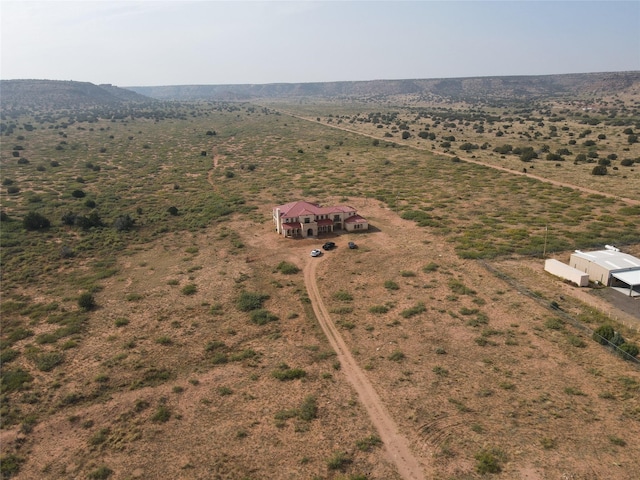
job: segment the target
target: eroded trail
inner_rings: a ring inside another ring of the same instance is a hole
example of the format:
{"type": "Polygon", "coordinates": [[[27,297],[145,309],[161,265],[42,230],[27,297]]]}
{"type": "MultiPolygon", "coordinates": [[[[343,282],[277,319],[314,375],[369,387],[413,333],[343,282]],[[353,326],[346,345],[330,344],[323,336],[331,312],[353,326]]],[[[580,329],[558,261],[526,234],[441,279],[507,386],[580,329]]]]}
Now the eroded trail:
{"type": "Polygon", "coordinates": [[[416,480],[425,478],[423,468],[413,454],[405,437],[399,432],[396,424],[387,411],[378,395],[363,371],[359,367],[330,317],[329,313],[322,300],[316,280],[316,270],[321,258],[308,258],[304,271],[305,283],[317,318],[325,334],[336,353],[341,365],[341,369],[357,393],[380,437],[391,460],[395,463],[398,472],[405,480],[416,480]]]}

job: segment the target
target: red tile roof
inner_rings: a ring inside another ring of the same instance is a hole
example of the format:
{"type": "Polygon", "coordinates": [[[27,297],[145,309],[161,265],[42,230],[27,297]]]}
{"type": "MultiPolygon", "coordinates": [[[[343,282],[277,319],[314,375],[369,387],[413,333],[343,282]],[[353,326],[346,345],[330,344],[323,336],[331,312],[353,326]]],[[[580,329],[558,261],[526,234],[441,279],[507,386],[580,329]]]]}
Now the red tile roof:
{"type": "Polygon", "coordinates": [[[342,213],[355,213],[357,211],[352,207],[344,205],[323,207],[319,205],[304,201],[297,201],[275,207],[274,210],[279,208],[281,217],[286,218],[297,217],[303,215],[322,215],[342,213]]]}
{"type": "Polygon", "coordinates": [[[359,215],[355,215],[350,217],[345,220],[345,223],[367,223],[367,220],[359,215]]]}

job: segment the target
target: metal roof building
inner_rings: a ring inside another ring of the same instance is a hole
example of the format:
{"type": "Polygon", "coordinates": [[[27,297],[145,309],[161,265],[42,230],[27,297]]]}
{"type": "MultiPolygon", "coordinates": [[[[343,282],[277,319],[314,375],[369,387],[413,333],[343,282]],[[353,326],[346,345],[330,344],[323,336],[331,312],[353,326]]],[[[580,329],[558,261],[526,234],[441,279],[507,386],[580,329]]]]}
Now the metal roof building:
{"type": "Polygon", "coordinates": [[[615,249],[609,249],[590,252],[575,251],[570,258],[570,266],[578,270],[588,273],[591,281],[598,282],[625,292],[630,296],[640,296],[640,259],[628,254],[620,252],[615,249]]]}

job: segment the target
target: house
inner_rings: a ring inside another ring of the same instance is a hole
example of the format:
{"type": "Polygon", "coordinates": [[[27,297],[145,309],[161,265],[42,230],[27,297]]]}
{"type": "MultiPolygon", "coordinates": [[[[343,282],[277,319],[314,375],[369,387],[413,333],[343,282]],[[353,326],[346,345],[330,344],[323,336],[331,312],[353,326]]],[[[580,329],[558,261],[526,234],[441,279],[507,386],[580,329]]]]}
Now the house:
{"type": "Polygon", "coordinates": [[[324,206],[304,201],[297,201],[273,207],[273,219],[277,232],[285,237],[316,237],[321,234],[333,232],[337,230],[343,230],[351,232],[368,230],[368,223],[366,219],[359,215],[353,207],[344,205],[334,206],[324,206]]]}

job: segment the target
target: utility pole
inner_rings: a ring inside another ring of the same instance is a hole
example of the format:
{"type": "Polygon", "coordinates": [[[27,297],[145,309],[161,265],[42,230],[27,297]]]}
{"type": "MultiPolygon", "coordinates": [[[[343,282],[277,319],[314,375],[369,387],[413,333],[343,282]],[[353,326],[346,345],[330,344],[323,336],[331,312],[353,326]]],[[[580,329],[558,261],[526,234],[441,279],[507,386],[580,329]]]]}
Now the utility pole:
{"type": "Polygon", "coordinates": [[[545,234],[544,239],[543,256],[543,260],[546,256],[547,239],[548,235],[548,225],[545,225],[545,234]]]}

